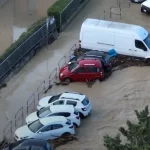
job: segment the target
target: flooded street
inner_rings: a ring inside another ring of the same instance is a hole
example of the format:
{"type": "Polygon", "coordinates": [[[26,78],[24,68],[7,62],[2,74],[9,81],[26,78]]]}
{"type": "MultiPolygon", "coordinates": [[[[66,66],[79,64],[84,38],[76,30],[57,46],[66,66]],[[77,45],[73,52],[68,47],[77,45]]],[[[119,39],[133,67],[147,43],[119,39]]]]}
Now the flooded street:
{"type": "Polygon", "coordinates": [[[21,34],[32,24],[37,20],[47,15],[47,9],[56,1],[54,0],[0,0],[0,55],[4,52],[6,48],[8,48],[14,41],[18,39],[21,34]]]}

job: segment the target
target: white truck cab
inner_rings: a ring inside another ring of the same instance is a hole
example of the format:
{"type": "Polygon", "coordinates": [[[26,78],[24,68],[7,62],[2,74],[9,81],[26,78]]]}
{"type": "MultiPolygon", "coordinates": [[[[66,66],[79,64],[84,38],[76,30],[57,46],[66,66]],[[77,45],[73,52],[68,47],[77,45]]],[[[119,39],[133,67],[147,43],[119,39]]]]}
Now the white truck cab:
{"type": "Polygon", "coordinates": [[[150,13],[150,0],[147,0],[141,4],[141,12],[150,13]]]}
{"type": "Polygon", "coordinates": [[[136,25],[122,23],[109,21],[95,19],[91,19],[89,18],[84,21],[81,27],[80,34],[80,39],[79,44],[81,48],[86,49],[97,50],[107,52],[111,49],[115,49],[118,54],[126,55],[144,58],[150,58],[150,39],[148,31],[143,28],[143,27],[136,25]]]}

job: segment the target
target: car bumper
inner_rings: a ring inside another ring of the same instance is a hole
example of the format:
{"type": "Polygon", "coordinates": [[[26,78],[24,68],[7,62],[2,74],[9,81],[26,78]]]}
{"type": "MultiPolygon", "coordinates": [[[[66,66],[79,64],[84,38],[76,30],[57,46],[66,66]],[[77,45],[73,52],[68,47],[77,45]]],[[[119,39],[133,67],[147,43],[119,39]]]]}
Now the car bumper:
{"type": "Polygon", "coordinates": [[[91,112],[91,105],[90,108],[86,111],[81,112],[83,113],[84,117],[89,116],[89,115],[91,112]]]}
{"type": "Polygon", "coordinates": [[[76,126],[80,126],[81,122],[80,118],[78,119],[77,119],[73,122],[76,124],[78,125],[76,126]]]}

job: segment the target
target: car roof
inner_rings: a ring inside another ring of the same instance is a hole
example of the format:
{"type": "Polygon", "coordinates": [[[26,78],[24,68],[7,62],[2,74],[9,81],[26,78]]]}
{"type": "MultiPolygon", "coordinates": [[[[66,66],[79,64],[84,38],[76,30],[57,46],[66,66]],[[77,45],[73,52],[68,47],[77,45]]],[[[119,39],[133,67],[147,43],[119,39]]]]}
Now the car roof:
{"type": "Polygon", "coordinates": [[[62,94],[59,99],[68,99],[77,100],[81,100],[82,101],[85,97],[86,96],[80,93],[75,93],[71,92],[73,93],[66,92],[62,94]]]}
{"type": "Polygon", "coordinates": [[[64,117],[62,116],[50,116],[52,117],[43,118],[39,119],[42,124],[45,125],[57,122],[64,122],[68,120],[64,117]]]}
{"type": "Polygon", "coordinates": [[[93,66],[91,65],[96,66],[94,65],[101,67],[102,66],[100,60],[99,61],[96,57],[95,59],[83,59],[78,62],[78,64],[81,66],[90,65],[93,66]]]}
{"type": "Polygon", "coordinates": [[[50,106],[50,109],[52,113],[59,112],[72,112],[70,113],[74,112],[74,107],[71,105],[54,105],[50,106]]]}

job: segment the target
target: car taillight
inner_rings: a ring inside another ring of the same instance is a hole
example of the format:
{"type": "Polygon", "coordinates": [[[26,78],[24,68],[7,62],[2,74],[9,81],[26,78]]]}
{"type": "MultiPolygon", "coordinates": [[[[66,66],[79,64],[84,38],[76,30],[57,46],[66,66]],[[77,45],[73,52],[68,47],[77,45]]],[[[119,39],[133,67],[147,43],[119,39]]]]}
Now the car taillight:
{"type": "Polygon", "coordinates": [[[69,128],[73,128],[73,125],[69,127],[69,128]]]}
{"type": "Polygon", "coordinates": [[[81,40],[79,40],[79,48],[81,48],[81,40]]]}
{"type": "Polygon", "coordinates": [[[86,111],[86,108],[82,108],[83,111],[86,111]]]}
{"type": "Polygon", "coordinates": [[[78,116],[75,118],[80,119],[80,117],[78,116]]]}

